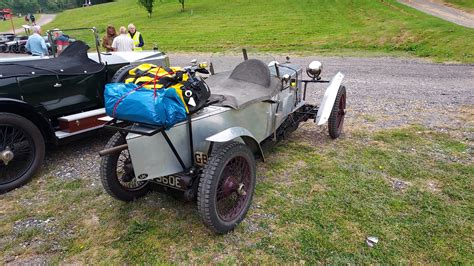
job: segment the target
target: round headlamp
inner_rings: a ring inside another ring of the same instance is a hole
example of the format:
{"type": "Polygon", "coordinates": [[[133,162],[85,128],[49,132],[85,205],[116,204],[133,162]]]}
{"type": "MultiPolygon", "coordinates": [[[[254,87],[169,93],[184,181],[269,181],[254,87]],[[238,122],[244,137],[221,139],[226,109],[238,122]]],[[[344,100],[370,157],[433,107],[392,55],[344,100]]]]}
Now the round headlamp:
{"type": "Polygon", "coordinates": [[[317,79],[321,75],[322,69],[322,63],[318,61],[312,61],[309,65],[306,70],[307,74],[310,78],[317,79]]]}

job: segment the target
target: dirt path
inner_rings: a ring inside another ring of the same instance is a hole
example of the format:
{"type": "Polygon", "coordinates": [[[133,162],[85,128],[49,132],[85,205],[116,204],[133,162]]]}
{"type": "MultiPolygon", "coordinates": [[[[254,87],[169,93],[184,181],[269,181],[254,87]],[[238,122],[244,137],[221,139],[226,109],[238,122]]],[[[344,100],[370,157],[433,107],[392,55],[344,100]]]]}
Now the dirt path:
{"type": "Polygon", "coordinates": [[[47,24],[51,22],[55,19],[56,15],[57,14],[42,14],[42,16],[38,19],[37,24],[38,25],[42,26],[47,24]]]}
{"type": "Polygon", "coordinates": [[[443,19],[457,24],[465,27],[474,28],[474,15],[464,11],[451,7],[444,5],[438,1],[430,0],[398,0],[399,2],[417,9],[424,12],[443,19]]]}
{"type": "MultiPolygon", "coordinates": [[[[51,22],[55,19],[56,15],[57,14],[41,14],[40,18],[36,21],[36,24],[40,26],[43,26],[51,22]]],[[[6,33],[13,33],[13,31],[9,30],[11,31],[1,32],[0,32],[1,34],[6,33]]],[[[21,30],[21,27],[20,28],[21,30]]],[[[17,31],[18,33],[18,30],[17,31]]]]}

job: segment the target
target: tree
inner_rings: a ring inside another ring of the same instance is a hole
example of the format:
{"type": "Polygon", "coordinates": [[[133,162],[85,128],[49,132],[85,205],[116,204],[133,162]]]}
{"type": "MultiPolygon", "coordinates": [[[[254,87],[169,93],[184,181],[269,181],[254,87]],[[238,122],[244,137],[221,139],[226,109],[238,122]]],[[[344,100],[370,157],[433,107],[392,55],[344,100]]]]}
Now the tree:
{"type": "Polygon", "coordinates": [[[147,11],[148,13],[148,17],[149,15],[150,19],[153,11],[153,8],[155,0],[138,0],[139,5],[143,6],[147,11]]]}
{"type": "Polygon", "coordinates": [[[184,12],[185,4],[185,0],[178,0],[179,2],[180,4],[181,2],[181,7],[182,7],[181,11],[184,12]]]}

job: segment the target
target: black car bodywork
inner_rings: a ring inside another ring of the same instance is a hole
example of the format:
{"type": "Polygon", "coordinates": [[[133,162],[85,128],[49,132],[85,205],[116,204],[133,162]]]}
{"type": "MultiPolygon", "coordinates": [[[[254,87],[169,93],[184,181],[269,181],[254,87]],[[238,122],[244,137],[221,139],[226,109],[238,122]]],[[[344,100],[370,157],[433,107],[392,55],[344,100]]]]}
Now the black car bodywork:
{"type": "MultiPolygon", "coordinates": [[[[87,53],[89,47],[81,41],[76,41],[63,51],[60,56],[46,59],[31,56],[31,60],[21,60],[10,62],[0,62],[0,193],[8,191],[26,183],[40,166],[44,156],[46,143],[58,144],[62,138],[57,134],[60,129],[58,120],[62,117],[76,114],[91,110],[100,110],[103,106],[103,91],[105,85],[120,68],[134,63],[124,60],[117,60],[118,55],[112,54],[102,54],[111,59],[103,63],[99,52],[95,53],[95,58],[87,53]]],[[[159,57],[155,57],[153,63],[168,65],[168,59],[163,53],[158,52],[159,57]]]]}

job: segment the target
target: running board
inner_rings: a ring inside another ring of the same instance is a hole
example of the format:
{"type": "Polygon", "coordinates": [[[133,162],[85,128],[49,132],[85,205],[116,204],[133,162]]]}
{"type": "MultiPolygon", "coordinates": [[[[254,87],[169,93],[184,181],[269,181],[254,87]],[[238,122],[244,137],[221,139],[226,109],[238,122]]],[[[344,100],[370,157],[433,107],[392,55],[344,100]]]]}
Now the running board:
{"type": "Polygon", "coordinates": [[[75,114],[58,118],[59,126],[59,130],[55,132],[56,138],[61,139],[76,135],[101,128],[102,128],[108,119],[104,108],[89,111],[75,114]]]}

